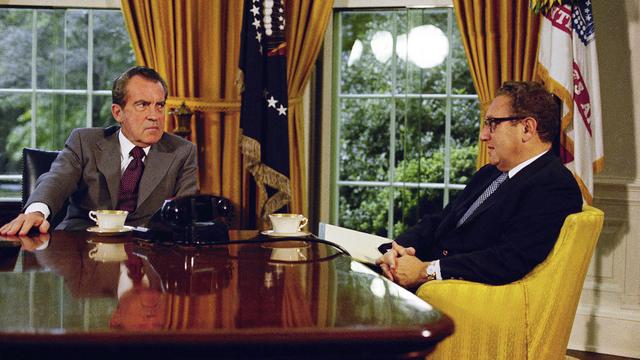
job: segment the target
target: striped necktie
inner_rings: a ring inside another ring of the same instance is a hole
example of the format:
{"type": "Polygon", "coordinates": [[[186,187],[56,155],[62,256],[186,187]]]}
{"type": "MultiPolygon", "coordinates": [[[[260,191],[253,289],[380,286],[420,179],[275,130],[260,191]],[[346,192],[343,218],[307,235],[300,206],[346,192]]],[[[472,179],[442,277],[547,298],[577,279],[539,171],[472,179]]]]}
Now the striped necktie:
{"type": "Polygon", "coordinates": [[[460,219],[457,224],[457,227],[461,226],[477,209],[487,198],[489,198],[492,193],[496,191],[496,189],[508,178],[508,174],[506,171],[496,178],[485,190],[474,202],[460,219]]]}

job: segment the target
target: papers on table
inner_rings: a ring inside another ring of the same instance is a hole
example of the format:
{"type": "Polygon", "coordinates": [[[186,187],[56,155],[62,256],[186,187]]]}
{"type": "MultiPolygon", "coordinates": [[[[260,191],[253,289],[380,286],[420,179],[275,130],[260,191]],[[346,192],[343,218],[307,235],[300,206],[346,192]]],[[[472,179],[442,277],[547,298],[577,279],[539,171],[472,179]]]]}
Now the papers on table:
{"type": "Polygon", "coordinates": [[[335,243],[347,250],[354,259],[360,262],[371,264],[375,264],[375,260],[382,255],[377,249],[381,244],[393,241],[387,238],[357,231],[329,224],[319,223],[319,238],[335,243]]]}

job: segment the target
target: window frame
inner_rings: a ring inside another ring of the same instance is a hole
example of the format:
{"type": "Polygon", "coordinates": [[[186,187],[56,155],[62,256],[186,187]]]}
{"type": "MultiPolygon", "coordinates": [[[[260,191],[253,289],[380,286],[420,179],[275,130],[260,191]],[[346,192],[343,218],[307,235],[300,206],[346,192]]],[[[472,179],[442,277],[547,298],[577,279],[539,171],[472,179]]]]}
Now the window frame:
{"type": "MultiPolygon", "coordinates": [[[[330,135],[327,140],[326,131],[323,131],[323,142],[328,140],[330,144],[328,160],[326,154],[326,145],[323,152],[322,167],[326,168],[325,162],[329,162],[329,176],[323,176],[321,180],[321,189],[328,187],[330,195],[325,203],[320,205],[320,218],[334,224],[339,224],[339,203],[341,186],[375,187],[384,188],[443,189],[444,206],[449,202],[449,191],[464,189],[465,185],[452,182],[450,178],[451,162],[451,131],[452,103],[459,99],[478,99],[477,94],[456,95],[451,93],[452,87],[451,67],[452,57],[448,56],[446,62],[447,72],[445,94],[340,94],[340,52],[336,49],[341,49],[339,14],[340,10],[366,10],[374,7],[387,8],[447,8],[448,24],[446,34],[451,43],[456,19],[454,14],[452,0],[416,1],[354,0],[336,0],[334,4],[334,14],[328,30],[331,34],[325,37],[326,46],[323,55],[323,61],[330,62],[330,76],[323,76],[323,125],[327,124],[327,110],[330,106],[330,135]],[[375,98],[406,99],[410,98],[431,99],[446,99],[444,148],[445,168],[443,183],[411,183],[395,181],[395,160],[396,128],[395,107],[392,108],[389,145],[389,172],[387,181],[349,181],[340,179],[339,159],[340,153],[340,133],[339,110],[341,99],[356,98],[370,99],[375,98]]],[[[393,237],[394,220],[395,191],[391,191],[389,196],[387,232],[389,237],[393,237]]],[[[324,65],[322,70],[327,71],[329,66],[324,65]]],[[[395,77],[391,88],[395,89],[395,77]]]]}

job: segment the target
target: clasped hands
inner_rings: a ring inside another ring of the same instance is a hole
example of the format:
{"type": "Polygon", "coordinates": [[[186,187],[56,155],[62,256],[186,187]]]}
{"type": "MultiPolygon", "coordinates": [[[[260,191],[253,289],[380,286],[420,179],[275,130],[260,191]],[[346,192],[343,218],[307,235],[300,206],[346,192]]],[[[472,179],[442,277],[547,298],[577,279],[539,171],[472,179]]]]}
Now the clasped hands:
{"type": "Polygon", "coordinates": [[[393,281],[406,288],[414,288],[422,284],[427,281],[426,273],[426,269],[429,263],[422,261],[415,256],[416,250],[412,247],[404,247],[393,241],[392,246],[385,254],[376,260],[376,264],[380,266],[384,276],[393,281]]]}

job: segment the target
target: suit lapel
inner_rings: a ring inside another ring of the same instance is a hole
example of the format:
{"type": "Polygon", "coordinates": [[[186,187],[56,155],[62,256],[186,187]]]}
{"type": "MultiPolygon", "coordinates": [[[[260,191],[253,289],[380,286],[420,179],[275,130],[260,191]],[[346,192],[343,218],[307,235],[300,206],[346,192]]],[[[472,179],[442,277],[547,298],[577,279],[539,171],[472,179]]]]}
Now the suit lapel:
{"type": "Polygon", "coordinates": [[[462,226],[471,222],[474,218],[478,216],[498,202],[502,200],[506,195],[513,193],[514,189],[528,180],[530,174],[538,172],[543,167],[547,165],[554,158],[550,151],[549,151],[518,172],[514,177],[507,180],[489,197],[481,204],[465,222],[462,226]]]}
{"type": "Polygon", "coordinates": [[[161,181],[165,176],[175,158],[175,153],[166,147],[161,139],[158,143],[152,146],[144,163],[145,167],[139,186],[139,190],[137,204],[137,208],[149,197],[161,181]]]}
{"type": "Polygon", "coordinates": [[[119,189],[121,173],[120,166],[121,162],[120,149],[120,145],[117,136],[117,131],[112,134],[98,141],[97,145],[96,160],[96,166],[99,172],[102,173],[106,180],[111,200],[111,208],[115,209],[117,205],[119,189]]]}

